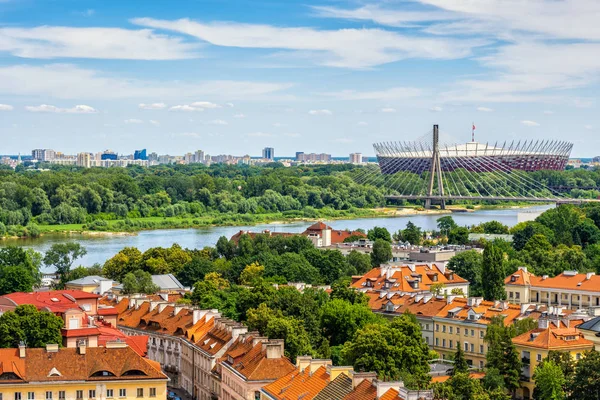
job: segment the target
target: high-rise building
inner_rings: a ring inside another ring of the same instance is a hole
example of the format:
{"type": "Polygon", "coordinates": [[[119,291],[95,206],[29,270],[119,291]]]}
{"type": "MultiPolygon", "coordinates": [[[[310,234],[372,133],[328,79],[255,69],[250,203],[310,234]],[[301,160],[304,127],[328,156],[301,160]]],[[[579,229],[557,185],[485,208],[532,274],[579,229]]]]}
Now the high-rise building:
{"type": "Polygon", "coordinates": [[[117,154],[114,152],[110,150],[105,150],[101,155],[101,160],[117,160],[118,158],[117,154]]]}
{"type": "Polygon", "coordinates": [[[76,165],[80,167],[89,168],[91,167],[91,161],[92,157],[90,153],[86,152],[81,152],[83,153],[78,153],[77,158],[76,165]]]}
{"type": "Polygon", "coordinates": [[[35,149],[33,150],[32,151],[32,158],[35,160],[39,161],[44,162],[52,160],[56,157],[56,153],[54,150],[50,149],[35,149]]]}
{"type": "Polygon", "coordinates": [[[264,159],[273,160],[274,158],[274,148],[270,147],[265,147],[262,151],[262,158],[264,159]]]}
{"type": "Polygon", "coordinates": [[[304,152],[296,152],[296,161],[301,161],[302,157],[304,154],[304,152]]]}
{"type": "Polygon", "coordinates": [[[349,156],[349,162],[353,164],[361,164],[362,162],[362,153],[351,153],[349,156]]]}
{"type": "Polygon", "coordinates": [[[195,156],[194,158],[196,163],[204,163],[205,161],[205,156],[204,151],[200,150],[198,150],[195,152],[195,156]]]}
{"type": "Polygon", "coordinates": [[[140,150],[135,150],[134,155],[134,160],[147,160],[147,154],[146,149],[142,149],[140,150]]]}

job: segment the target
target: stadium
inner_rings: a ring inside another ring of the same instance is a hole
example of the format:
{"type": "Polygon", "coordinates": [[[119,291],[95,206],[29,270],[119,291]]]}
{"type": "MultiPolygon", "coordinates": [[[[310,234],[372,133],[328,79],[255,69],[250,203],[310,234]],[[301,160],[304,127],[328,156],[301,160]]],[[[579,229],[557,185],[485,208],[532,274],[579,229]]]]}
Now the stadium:
{"type": "MultiPolygon", "coordinates": [[[[573,144],[565,141],[532,141],[505,143],[500,146],[481,143],[475,141],[457,145],[438,145],[441,171],[453,171],[459,169],[465,169],[472,172],[485,172],[519,170],[527,171],[548,170],[563,170],[567,164],[573,144]]],[[[382,174],[392,174],[403,171],[419,174],[430,170],[433,157],[433,145],[422,142],[386,142],[373,144],[382,174]]]]}

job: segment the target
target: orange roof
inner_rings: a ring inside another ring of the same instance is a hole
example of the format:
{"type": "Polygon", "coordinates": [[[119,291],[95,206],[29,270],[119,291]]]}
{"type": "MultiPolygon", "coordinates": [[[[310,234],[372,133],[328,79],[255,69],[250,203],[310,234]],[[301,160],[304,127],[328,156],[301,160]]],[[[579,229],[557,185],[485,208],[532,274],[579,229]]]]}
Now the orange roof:
{"type": "Polygon", "coordinates": [[[399,396],[399,392],[397,390],[392,388],[385,392],[378,400],[404,400],[399,396]]]}
{"type": "Polygon", "coordinates": [[[231,332],[228,329],[219,327],[213,327],[203,336],[200,339],[196,344],[196,345],[212,355],[214,355],[220,351],[232,338],[231,332]]]}
{"type": "Polygon", "coordinates": [[[0,352],[0,382],[13,382],[23,380],[25,377],[25,360],[19,357],[19,349],[2,349],[0,352]]]}
{"type": "Polygon", "coordinates": [[[313,399],[329,382],[330,376],[325,366],[322,366],[312,373],[310,371],[310,367],[305,368],[303,372],[296,370],[285,376],[263,387],[273,398],[280,400],[294,400],[298,399],[309,400],[313,399]]]}
{"type": "Polygon", "coordinates": [[[145,357],[147,353],[148,336],[145,335],[129,336],[114,327],[98,324],[97,328],[100,334],[98,341],[98,346],[106,346],[106,343],[110,341],[117,341],[117,340],[126,342],[135,352],[141,356],[145,357]]]}
{"type": "Polygon", "coordinates": [[[353,391],[344,397],[343,400],[375,400],[377,395],[377,390],[369,380],[365,379],[356,386],[353,391]]]}
{"type": "Polygon", "coordinates": [[[124,313],[120,314],[117,322],[118,325],[122,325],[127,327],[136,328],[138,327],[140,323],[142,318],[147,314],[150,308],[150,304],[148,302],[144,302],[138,308],[134,307],[127,309],[124,313]]]}
{"type": "Polygon", "coordinates": [[[432,317],[438,314],[447,304],[446,298],[438,298],[434,296],[415,295],[394,293],[390,296],[381,296],[381,292],[371,291],[364,292],[369,298],[369,306],[372,310],[377,312],[386,311],[387,306],[390,302],[393,306],[393,313],[401,314],[407,311],[417,316],[432,317]]]}
{"type": "Polygon", "coordinates": [[[565,325],[565,321],[558,321],[555,323],[550,323],[547,329],[538,328],[518,336],[512,339],[514,344],[529,347],[541,348],[549,350],[586,349],[593,349],[594,343],[584,338],[582,333],[578,329],[573,327],[582,322],[579,320],[573,320],[571,321],[566,321],[569,325],[565,325]]]}
{"type": "Polygon", "coordinates": [[[203,337],[213,328],[215,320],[214,317],[207,321],[205,316],[197,320],[197,323],[185,330],[185,335],[191,342],[196,343],[203,337]]]}
{"type": "Polygon", "coordinates": [[[63,313],[68,310],[73,308],[80,309],[77,300],[90,300],[97,299],[101,296],[95,294],[86,292],[79,290],[54,290],[43,292],[17,292],[4,295],[0,297],[8,299],[16,305],[28,304],[32,304],[39,310],[46,309],[54,313],[63,313]]]}
{"type": "Polygon", "coordinates": [[[600,276],[592,273],[577,273],[574,271],[565,271],[554,277],[539,277],[532,274],[523,269],[519,270],[505,279],[505,284],[510,285],[529,285],[535,287],[555,289],[587,291],[600,293],[600,276]]]}
{"type": "Polygon", "coordinates": [[[496,302],[479,300],[470,307],[468,304],[469,299],[457,297],[443,308],[435,317],[463,321],[474,322],[480,324],[489,324],[494,316],[502,316],[505,325],[511,325],[521,314],[521,309],[519,305],[511,304],[504,302],[496,302]],[[470,313],[475,315],[474,319],[469,318],[470,313]]]}
{"type": "Polygon", "coordinates": [[[238,338],[230,347],[221,359],[221,363],[232,368],[248,380],[263,381],[276,380],[285,376],[295,370],[295,366],[291,363],[287,357],[283,356],[279,358],[267,358],[266,352],[263,348],[262,343],[253,344],[253,338],[250,336],[246,338],[238,338]]]}
{"type": "Polygon", "coordinates": [[[435,264],[428,265],[424,264],[414,266],[414,270],[407,265],[393,266],[385,266],[374,268],[358,279],[353,282],[351,286],[357,289],[409,293],[419,293],[429,291],[432,284],[442,284],[446,285],[461,284],[468,284],[468,281],[455,274],[450,270],[441,268],[435,264]],[[413,287],[413,282],[417,282],[417,288],[413,287]]]}

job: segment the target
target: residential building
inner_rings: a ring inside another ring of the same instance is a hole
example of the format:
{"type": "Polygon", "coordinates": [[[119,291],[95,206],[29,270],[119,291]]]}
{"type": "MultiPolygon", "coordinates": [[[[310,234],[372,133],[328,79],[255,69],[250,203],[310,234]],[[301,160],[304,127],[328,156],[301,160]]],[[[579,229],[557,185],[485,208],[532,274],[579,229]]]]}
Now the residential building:
{"type": "Polygon", "coordinates": [[[379,267],[374,268],[362,276],[353,276],[351,286],[360,291],[374,291],[387,293],[410,294],[421,294],[430,293],[430,290],[433,285],[439,285],[440,294],[449,295],[456,293],[468,293],[469,282],[462,278],[446,267],[446,263],[437,263],[417,264],[413,263],[399,264],[384,264],[379,267]]]}
{"type": "Polygon", "coordinates": [[[100,158],[102,160],[116,160],[118,159],[118,155],[114,152],[110,150],[105,150],[105,151],[101,153],[100,158]]]}
{"type": "Polygon", "coordinates": [[[505,290],[509,301],[519,304],[524,303],[536,303],[551,306],[567,307],[573,309],[593,308],[600,307],[600,277],[593,272],[581,273],[574,271],[565,271],[554,277],[543,276],[539,277],[529,272],[526,267],[520,267],[516,272],[505,279],[505,290]]]}
{"type": "Polygon", "coordinates": [[[82,153],[78,153],[77,158],[76,165],[79,167],[90,168],[92,165],[92,155],[88,152],[80,152],[82,153]]]}
{"type": "Polygon", "coordinates": [[[274,148],[270,147],[265,147],[262,151],[262,158],[265,159],[270,160],[274,160],[274,148]]]}
{"type": "Polygon", "coordinates": [[[488,325],[494,317],[502,316],[505,326],[512,324],[521,314],[521,306],[498,301],[485,301],[481,298],[467,298],[448,296],[446,306],[433,318],[434,328],[434,342],[432,348],[444,359],[450,359],[456,351],[458,345],[465,351],[465,357],[469,365],[476,368],[484,368],[486,360],[487,346],[484,339],[488,325]]]}
{"type": "Polygon", "coordinates": [[[89,276],[70,281],[65,284],[66,289],[80,290],[89,293],[97,294],[98,295],[102,295],[110,291],[113,287],[114,281],[110,279],[99,276],[89,276]]]}
{"type": "Polygon", "coordinates": [[[54,159],[56,155],[55,151],[51,149],[36,149],[32,150],[32,159],[35,160],[42,162],[46,162],[54,159]]]}
{"type": "Polygon", "coordinates": [[[219,399],[224,400],[259,400],[261,396],[261,388],[285,376],[294,371],[295,367],[284,354],[284,340],[271,340],[259,336],[254,333],[247,333],[238,337],[225,353],[217,365],[215,374],[220,377],[221,387],[219,399]]]}
{"type": "Polygon", "coordinates": [[[296,152],[296,161],[304,163],[319,162],[330,162],[331,160],[331,155],[329,154],[322,153],[320,154],[312,153],[296,152]]]}
{"type": "Polygon", "coordinates": [[[349,163],[354,164],[362,164],[363,162],[363,158],[362,153],[351,153],[349,156],[349,163]]]}
{"type": "Polygon", "coordinates": [[[547,357],[550,351],[555,351],[566,352],[571,355],[572,359],[576,361],[580,359],[584,352],[594,348],[594,343],[586,338],[575,326],[582,324],[582,320],[564,318],[556,314],[546,316],[538,320],[539,325],[538,328],[518,336],[512,339],[513,342],[522,359],[521,387],[517,391],[517,396],[521,398],[531,398],[535,385],[532,381],[532,377],[536,367],[541,361],[547,357]]]}
{"type": "Polygon", "coordinates": [[[130,399],[148,398],[166,399],[168,377],[162,373],[158,364],[142,357],[122,342],[110,342],[104,347],[89,348],[82,344],[75,348],[62,348],[51,344],[44,348],[26,348],[23,344],[16,349],[0,349],[0,393],[4,399],[16,400],[53,399],[105,399],[109,398],[130,399]]]}

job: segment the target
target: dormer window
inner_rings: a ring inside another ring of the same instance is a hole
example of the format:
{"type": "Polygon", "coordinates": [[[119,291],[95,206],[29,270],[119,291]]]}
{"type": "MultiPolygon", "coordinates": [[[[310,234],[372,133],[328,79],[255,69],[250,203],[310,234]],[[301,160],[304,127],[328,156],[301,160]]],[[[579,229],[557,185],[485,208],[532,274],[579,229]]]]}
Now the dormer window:
{"type": "Polygon", "coordinates": [[[517,276],[513,275],[512,275],[510,279],[511,282],[516,282],[517,278],[517,276]]]}
{"type": "Polygon", "coordinates": [[[437,282],[438,280],[438,276],[437,274],[433,274],[431,277],[431,279],[433,282],[437,282]]]}
{"type": "Polygon", "coordinates": [[[413,289],[419,289],[419,282],[417,281],[413,281],[409,283],[413,289]]]}

